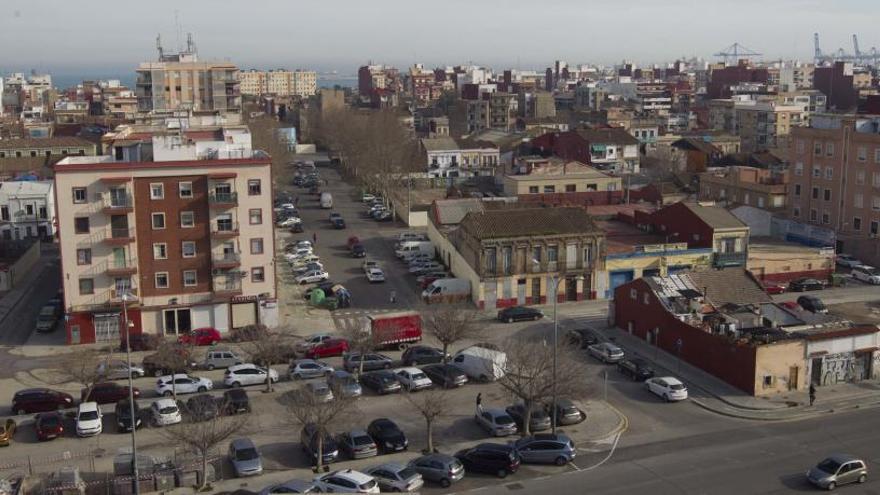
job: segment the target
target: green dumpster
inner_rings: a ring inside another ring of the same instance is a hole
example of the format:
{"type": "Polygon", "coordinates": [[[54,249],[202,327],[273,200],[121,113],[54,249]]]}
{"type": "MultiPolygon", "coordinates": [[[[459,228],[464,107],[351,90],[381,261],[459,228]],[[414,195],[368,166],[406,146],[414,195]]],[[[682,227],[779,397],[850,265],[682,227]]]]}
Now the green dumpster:
{"type": "Polygon", "coordinates": [[[328,297],[324,299],[323,304],[328,310],[336,310],[338,307],[338,299],[335,297],[328,297]]]}
{"type": "Polygon", "coordinates": [[[316,288],[311,292],[310,299],[311,304],[315,306],[321,306],[326,297],[324,291],[316,288]]]}

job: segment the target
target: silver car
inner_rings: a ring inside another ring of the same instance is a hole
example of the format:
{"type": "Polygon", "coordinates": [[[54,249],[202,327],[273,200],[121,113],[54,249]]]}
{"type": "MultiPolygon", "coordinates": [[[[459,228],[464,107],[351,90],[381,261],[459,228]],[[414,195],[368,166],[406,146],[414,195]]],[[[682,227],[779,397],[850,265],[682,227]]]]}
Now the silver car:
{"type": "Polygon", "coordinates": [[[852,456],[843,454],[834,454],[820,462],[806,473],[807,479],[815,485],[821,488],[829,490],[833,490],[838,486],[851,483],[863,483],[867,481],[867,468],[864,461],[852,456]]]}
{"type": "Polygon", "coordinates": [[[551,463],[561,466],[570,462],[576,455],[576,450],[573,442],[568,436],[561,434],[535,434],[517,440],[514,445],[520,456],[523,463],[551,463]]]}
{"type": "Polygon", "coordinates": [[[328,384],[336,396],[350,398],[360,397],[362,394],[362,388],[352,374],[342,370],[336,370],[328,376],[327,381],[328,384]]]}
{"type": "Polygon", "coordinates": [[[328,376],[335,371],[333,367],[324,362],[310,359],[300,359],[293,362],[289,368],[289,375],[291,379],[307,379],[328,376]]]}
{"type": "Polygon", "coordinates": [[[624,357],[624,351],[619,347],[613,344],[605,342],[589,346],[588,349],[589,354],[607,364],[612,364],[621,361],[624,357]]]}
{"type": "Polygon", "coordinates": [[[310,394],[319,402],[331,402],[334,398],[333,393],[326,381],[321,380],[319,381],[314,381],[306,383],[305,391],[310,394]]]}
{"type": "Polygon", "coordinates": [[[491,436],[504,436],[514,434],[518,431],[514,420],[504,409],[498,408],[486,408],[481,412],[478,410],[474,418],[478,425],[488,432],[491,436]]]}
{"type": "Polygon", "coordinates": [[[318,493],[317,488],[311,481],[293,479],[282,483],[269,486],[260,491],[259,495],[285,494],[296,493],[304,494],[313,493],[318,493]]]}
{"type": "Polygon", "coordinates": [[[381,491],[400,492],[414,492],[419,490],[424,484],[423,477],[413,468],[404,464],[391,462],[370,468],[365,471],[366,474],[373,476],[378,483],[381,491]]]}
{"type": "Polygon", "coordinates": [[[378,455],[377,445],[371,436],[362,430],[351,430],[340,434],[337,438],[338,445],[346,454],[351,459],[361,459],[378,455]]]}
{"type": "Polygon", "coordinates": [[[428,454],[410,461],[409,466],[422,475],[423,479],[437,483],[442,487],[448,487],[453,483],[462,479],[465,474],[464,468],[458,459],[452,456],[445,454],[428,454]]]}
{"type": "Polygon", "coordinates": [[[128,379],[129,370],[131,371],[132,378],[139,378],[145,376],[144,368],[132,365],[129,369],[128,362],[121,360],[110,360],[99,363],[96,369],[96,374],[105,380],[128,379]]]}
{"type": "Polygon", "coordinates": [[[236,476],[241,477],[257,475],[261,474],[263,470],[260,454],[251,440],[246,438],[241,438],[232,441],[229,446],[228,455],[236,476]]]}

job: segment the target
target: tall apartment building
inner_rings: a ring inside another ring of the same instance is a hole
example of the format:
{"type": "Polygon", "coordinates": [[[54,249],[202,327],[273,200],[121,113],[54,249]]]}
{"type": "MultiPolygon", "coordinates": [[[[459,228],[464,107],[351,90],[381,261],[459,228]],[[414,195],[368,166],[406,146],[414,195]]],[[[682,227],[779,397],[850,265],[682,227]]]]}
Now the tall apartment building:
{"type": "Polygon", "coordinates": [[[127,298],[127,316],[133,334],[177,335],[201,327],[214,327],[222,333],[259,322],[273,328],[277,323],[270,157],[262,152],[246,150],[239,158],[225,158],[197,149],[201,136],[190,128],[190,139],[169,142],[166,136],[154,136],[151,153],[138,156],[116,152],[116,146],[127,147],[125,139],[111,144],[112,154],[93,157],[67,157],[54,167],[67,338],[67,343],[119,342],[122,325],[123,300],[127,298]]]}
{"type": "Polygon", "coordinates": [[[717,169],[700,174],[700,199],[717,201],[733,205],[748,205],[767,210],[782,210],[786,207],[787,181],[787,174],[766,169],[734,166],[717,169]]]}
{"type": "Polygon", "coordinates": [[[741,148],[743,152],[758,152],[776,149],[787,149],[789,135],[793,127],[803,125],[809,114],[800,103],[789,105],[780,104],[774,99],[765,98],[759,99],[731,99],[713,100],[709,102],[709,117],[711,128],[735,134],[741,138],[741,148]]]}
{"type": "Polygon", "coordinates": [[[471,133],[487,129],[509,131],[514,127],[517,101],[515,94],[496,92],[480,94],[481,99],[471,100],[466,100],[467,110],[467,131],[471,133]]]}
{"type": "Polygon", "coordinates": [[[315,95],[317,91],[317,72],[299,70],[293,71],[277,69],[279,70],[261,71],[254,70],[240,71],[237,75],[241,85],[241,94],[254,96],[271,95],[285,97],[295,96],[306,97],[315,95]]]}
{"type": "Polygon", "coordinates": [[[880,116],[832,115],[814,115],[811,127],[795,128],[792,133],[792,144],[790,152],[789,217],[795,220],[834,229],[837,233],[837,250],[853,254],[872,264],[880,263],[880,193],[880,116]]]}

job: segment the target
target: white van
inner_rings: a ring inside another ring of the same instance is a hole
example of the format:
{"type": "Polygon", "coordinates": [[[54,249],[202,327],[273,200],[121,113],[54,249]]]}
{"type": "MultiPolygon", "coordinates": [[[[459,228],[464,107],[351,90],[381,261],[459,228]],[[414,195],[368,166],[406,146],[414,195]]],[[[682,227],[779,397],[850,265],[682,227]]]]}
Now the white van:
{"type": "Polygon", "coordinates": [[[451,362],[451,364],[466,374],[469,378],[483,382],[494,381],[504,376],[506,363],[506,355],[504,352],[476,346],[471,346],[456,353],[451,362]]]}
{"type": "Polygon", "coordinates": [[[410,232],[402,232],[397,237],[397,244],[398,246],[403,243],[409,241],[427,241],[427,235],[422,233],[410,232]]]}
{"type": "Polygon", "coordinates": [[[432,254],[434,250],[432,242],[427,241],[404,241],[395,251],[395,255],[399,258],[405,258],[414,254],[423,253],[432,254]]]}
{"type": "Polygon", "coordinates": [[[327,192],[323,192],[325,193],[321,193],[320,200],[320,204],[321,208],[326,209],[331,209],[333,206],[333,199],[331,194],[327,192]]]}
{"type": "Polygon", "coordinates": [[[435,280],[422,292],[422,296],[426,303],[435,302],[451,302],[460,301],[468,298],[471,293],[470,280],[459,278],[444,278],[435,280]]]}

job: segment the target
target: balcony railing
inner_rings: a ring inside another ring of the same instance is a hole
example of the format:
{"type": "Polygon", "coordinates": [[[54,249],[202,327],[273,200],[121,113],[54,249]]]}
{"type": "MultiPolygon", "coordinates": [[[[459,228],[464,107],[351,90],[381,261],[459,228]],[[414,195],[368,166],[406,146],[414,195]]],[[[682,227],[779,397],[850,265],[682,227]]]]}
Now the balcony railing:
{"type": "Polygon", "coordinates": [[[108,261],[104,272],[109,276],[130,275],[136,273],[138,268],[137,261],[134,257],[127,259],[123,259],[119,260],[115,259],[108,261]]]}
{"type": "Polygon", "coordinates": [[[238,201],[238,197],[236,192],[214,192],[209,195],[209,202],[211,205],[224,206],[233,205],[237,205],[238,201]]]}
{"type": "Polygon", "coordinates": [[[134,287],[130,288],[124,289],[114,289],[116,288],[110,290],[110,303],[123,303],[123,298],[127,293],[135,300],[127,302],[130,304],[139,300],[138,289],[134,287]]]}
{"type": "Polygon", "coordinates": [[[134,242],[135,238],[135,230],[132,228],[111,228],[106,231],[104,239],[103,239],[105,243],[117,245],[122,244],[126,244],[134,242]]]}
{"type": "Polygon", "coordinates": [[[715,253],[713,259],[713,266],[717,267],[740,266],[745,265],[747,260],[747,252],[736,252],[734,253],[715,253]]]}
{"type": "Polygon", "coordinates": [[[228,252],[227,253],[215,254],[212,258],[212,262],[214,266],[219,268],[226,267],[232,267],[240,265],[241,258],[240,253],[228,252]]]}
{"type": "Polygon", "coordinates": [[[219,222],[215,221],[212,225],[211,230],[213,235],[218,238],[223,237],[231,237],[239,235],[238,224],[235,222],[227,221],[219,222]]]}
{"type": "Polygon", "coordinates": [[[128,194],[120,196],[105,196],[103,200],[102,210],[106,213],[119,213],[132,211],[134,206],[132,197],[128,194]]]}
{"type": "Polygon", "coordinates": [[[230,274],[226,275],[216,276],[213,279],[213,292],[220,296],[228,296],[241,294],[242,290],[242,285],[240,277],[235,277],[230,274]]]}

